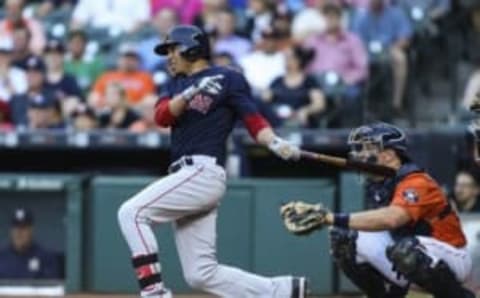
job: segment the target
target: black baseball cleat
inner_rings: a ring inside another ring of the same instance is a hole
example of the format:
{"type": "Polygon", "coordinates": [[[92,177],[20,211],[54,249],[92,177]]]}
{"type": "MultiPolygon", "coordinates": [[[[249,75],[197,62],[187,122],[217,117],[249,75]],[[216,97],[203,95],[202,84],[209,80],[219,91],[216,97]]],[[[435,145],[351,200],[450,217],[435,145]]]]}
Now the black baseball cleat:
{"type": "Polygon", "coordinates": [[[304,277],[292,277],[292,291],[291,298],[306,298],[307,296],[308,289],[307,285],[308,283],[306,278],[304,277]]]}

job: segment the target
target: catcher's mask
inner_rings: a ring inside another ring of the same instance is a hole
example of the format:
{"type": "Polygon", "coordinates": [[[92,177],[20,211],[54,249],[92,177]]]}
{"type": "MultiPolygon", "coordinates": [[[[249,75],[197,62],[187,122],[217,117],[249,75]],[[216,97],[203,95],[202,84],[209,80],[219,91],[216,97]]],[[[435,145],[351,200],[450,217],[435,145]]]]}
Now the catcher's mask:
{"type": "Polygon", "coordinates": [[[407,146],[406,134],[399,128],[387,123],[380,122],[372,124],[361,126],[353,130],[350,134],[348,140],[348,144],[350,148],[350,158],[362,161],[364,162],[377,163],[379,153],[386,149],[394,149],[401,157],[406,156],[407,146]]]}

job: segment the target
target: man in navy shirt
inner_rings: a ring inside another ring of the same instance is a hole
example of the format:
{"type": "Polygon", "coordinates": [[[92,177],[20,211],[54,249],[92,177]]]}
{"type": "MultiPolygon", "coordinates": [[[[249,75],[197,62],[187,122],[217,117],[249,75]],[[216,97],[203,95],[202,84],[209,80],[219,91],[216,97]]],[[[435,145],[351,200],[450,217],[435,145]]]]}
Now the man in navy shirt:
{"type": "Polygon", "coordinates": [[[44,61],[36,57],[31,57],[26,64],[27,69],[28,89],[26,93],[13,96],[9,103],[13,123],[17,128],[22,129],[55,128],[63,128],[63,119],[61,111],[61,105],[60,100],[55,92],[46,86],[45,79],[45,66],[44,61]]]}
{"type": "Polygon", "coordinates": [[[191,287],[222,297],[239,298],[259,297],[268,298],[302,298],[306,295],[305,277],[284,276],[269,278],[260,276],[217,263],[215,245],[217,208],[226,188],[226,177],[224,168],[226,156],[226,141],[237,119],[241,119],[254,139],[260,144],[267,146],[273,153],[286,160],[297,160],[300,154],[299,148],[276,136],[267,121],[258,113],[251,97],[249,86],[241,73],[228,68],[210,66],[210,49],[207,35],[195,26],[177,26],[171,30],[164,41],[155,48],[156,53],[167,56],[169,68],[174,77],[165,89],[156,107],[155,120],[160,126],[171,127],[171,164],[168,176],[153,183],[123,204],[118,213],[119,224],[132,253],[132,262],[135,269],[141,290],[141,297],[171,297],[171,292],[164,287],[158,255],[157,243],[151,227],[155,223],[173,222],[176,244],[185,279],[191,287]]]}
{"type": "Polygon", "coordinates": [[[12,219],[12,225],[10,235],[11,241],[9,245],[0,251],[0,279],[57,279],[61,278],[61,271],[59,259],[56,255],[45,250],[34,241],[33,236],[33,214],[27,209],[20,208],[15,210],[12,219]]]}

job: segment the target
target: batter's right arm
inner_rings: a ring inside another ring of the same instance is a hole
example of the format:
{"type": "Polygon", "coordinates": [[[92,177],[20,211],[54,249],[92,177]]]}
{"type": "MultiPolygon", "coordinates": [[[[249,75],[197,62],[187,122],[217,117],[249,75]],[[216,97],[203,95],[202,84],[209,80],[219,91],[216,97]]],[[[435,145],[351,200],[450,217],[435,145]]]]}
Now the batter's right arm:
{"type": "Polygon", "coordinates": [[[277,136],[271,127],[267,126],[259,131],[256,137],[257,142],[265,146],[271,150],[275,154],[279,157],[285,160],[296,160],[300,159],[300,151],[299,147],[277,136]]]}

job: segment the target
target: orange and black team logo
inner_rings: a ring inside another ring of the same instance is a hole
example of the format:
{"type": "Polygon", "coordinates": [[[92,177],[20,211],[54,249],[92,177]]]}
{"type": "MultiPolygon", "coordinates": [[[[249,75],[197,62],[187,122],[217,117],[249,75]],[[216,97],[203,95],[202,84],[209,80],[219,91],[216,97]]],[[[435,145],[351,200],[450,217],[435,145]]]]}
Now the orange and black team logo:
{"type": "Polygon", "coordinates": [[[408,188],[403,191],[403,199],[409,203],[414,203],[418,202],[418,198],[419,198],[418,194],[415,189],[411,188],[408,188]]]}

